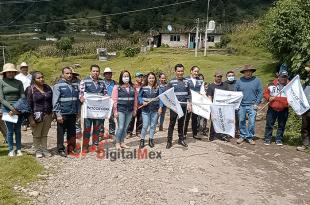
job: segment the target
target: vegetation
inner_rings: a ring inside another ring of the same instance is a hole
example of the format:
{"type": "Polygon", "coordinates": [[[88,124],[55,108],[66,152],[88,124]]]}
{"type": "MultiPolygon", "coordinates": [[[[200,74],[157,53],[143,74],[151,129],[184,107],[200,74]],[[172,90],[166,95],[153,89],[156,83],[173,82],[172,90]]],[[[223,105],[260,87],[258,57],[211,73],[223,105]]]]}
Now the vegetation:
{"type": "Polygon", "coordinates": [[[281,62],[288,64],[292,72],[296,74],[300,74],[305,73],[304,69],[303,69],[306,64],[310,65],[310,20],[309,16],[310,4],[310,0],[282,0],[277,2],[276,6],[269,11],[266,16],[262,25],[264,25],[263,29],[265,38],[264,37],[266,47],[274,56],[277,59],[281,62]]]}
{"type": "Polygon", "coordinates": [[[72,45],[73,41],[69,38],[68,37],[64,37],[62,38],[56,42],[56,48],[62,53],[63,59],[64,61],[65,56],[67,56],[69,51],[72,49],[72,45]]]}

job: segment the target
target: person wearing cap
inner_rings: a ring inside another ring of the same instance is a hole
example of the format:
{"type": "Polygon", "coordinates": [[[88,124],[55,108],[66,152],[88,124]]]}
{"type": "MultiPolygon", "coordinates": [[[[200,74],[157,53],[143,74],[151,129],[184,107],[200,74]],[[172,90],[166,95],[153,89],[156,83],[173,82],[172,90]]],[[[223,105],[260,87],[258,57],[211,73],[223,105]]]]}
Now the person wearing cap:
{"type": "Polygon", "coordinates": [[[15,102],[22,98],[25,98],[25,95],[23,85],[21,81],[14,79],[18,71],[13,63],[7,63],[3,66],[3,70],[0,74],[4,77],[0,81],[0,104],[2,104],[2,109],[3,115],[8,114],[12,117],[17,115],[18,119],[16,123],[9,121],[5,121],[7,129],[7,133],[6,138],[9,147],[9,151],[8,156],[12,158],[15,154],[13,147],[13,140],[14,142],[13,136],[15,133],[16,149],[17,156],[22,156],[21,147],[21,126],[23,118],[17,110],[13,106],[15,102]]]}
{"type": "MultiPolygon", "coordinates": [[[[130,136],[133,134],[134,127],[135,125],[136,132],[136,136],[137,136],[141,133],[142,127],[142,113],[141,109],[138,109],[135,117],[133,117],[128,127],[127,132],[130,136]]],[[[136,78],[136,82],[134,84],[134,88],[138,94],[142,86],[144,75],[142,72],[136,72],[135,76],[136,78]]]]}
{"type": "MultiPolygon", "coordinates": [[[[28,66],[26,62],[22,62],[19,67],[20,67],[20,73],[15,76],[15,79],[20,80],[23,84],[24,89],[25,91],[27,87],[30,86],[32,78],[32,75],[28,73],[28,66]]],[[[29,123],[27,118],[25,118],[22,124],[22,129],[23,131],[27,131],[27,126],[28,128],[29,123]]]]}
{"type": "Polygon", "coordinates": [[[236,91],[241,91],[243,94],[243,98],[239,110],[239,119],[240,137],[237,141],[238,145],[242,143],[246,140],[250,145],[255,145],[255,141],[253,140],[255,136],[255,123],[256,115],[258,107],[262,100],[263,95],[263,91],[262,86],[260,79],[252,75],[257,70],[250,65],[245,65],[240,71],[243,75],[236,83],[236,91]],[[248,115],[248,125],[247,127],[246,119],[248,115]]]}
{"type": "MultiPolygon", "coordinates": [[[[110,97],[112,96],[112,92],[115,85],[117,85],[116,80],[115,82],[112,78],[113,73],[111,68],[110,67],[106,67],[104,70],[103,74],[104,80],[103,80],[107,90],[107,92],[110,97]]],[[[111,135],[115,136],[115,123],[113,113],[112,111],[109,121],[109,135],[111,135]]]]}
{"type": "Polygon", "coordinates": [[[183,77],[184,75],[184,67],[182,64],[179,64],[175,65],[175,73],[176,77],[170,80],[168,84],[167,89],[174,88],[174,91],[178,101],[181,103],[181,107],[183,111],[184,115],[180,118],[178,118],[178,114],[171,109],[170,112],[170,118],[168,130],[167,142],[166,149],[170,149],[172,146],[173,133],[176,122],[178,122],[178,138],[179,136],[178,144],[184,147],[188,147],[188,146],[185,141],[184,136],[184,127],[185,115],[187,111],[191,112],[192,107],[191,106],[191,95],[190,88],[188,82],[188,80],[183,77]]]}
{"type": "MultiPolygon", "coordinates": [[[[96,150],[99,143],[99,137],[103,137],[104,135],[104,119],[97,119],[85,118],[84,121],[83,145],[82,151],[84,152],[82,153],[86,153],[91,150],[91,152],[96,150]],[[92,134],[92,145],[89,150],[89,145],[90,137],[92,134]]],[[[83,79],[80,84],[80,101],[83,103],[85,100],[85,93],[94,94],[103,96],[107,95],[107,90],[104,81],[100,77],[100,67],[97,65],[91,65],[90,68],[90,75],[83,79]]]]}
{"type": "MultiPolygon", "coordinates": [[[[211,101],[213,101],[215,90],[216,89],[224,90],[228,90],[228,87],[226,83],[223,83],[222,78],[223,80],[223,72],[218,70],[218,71],[215,72],[214,77],[214,82],[210,84],[209,85],[207,91],[207,95],[211,101]]],[[[214,129],[212,121],[211,122],[209,141],[212,141],[218,138],[224,141],[229,141],[229,138],[225,137],[227,136],[222,134],[217,134],[214,129]]]]}
{"type": "MultiPolygon", "coordinates": [[[[299,151],[304,151],[309,148],[310,142],[310,110],[309,110],[303,114],[302,117],[301,135],[302,139],[302,146],[298,146],[297,149],[299,151]]],[[[310,67],[305,67],[305,69],[308,74],[308,78],[304,84],[303,86],[304,90],[304,92],[309,103],[310,103],[310,67]]]]}
{"type": "MultiPolygon", "coordinates": [[[[188,81],[189,86],[191,90],[199,93],[203,95],[205,95],[204,83],[202,79],[201,81],[198,76],[199,74],[200,69],[198,66],[194,66],[190,68],[191,75],[185,79],[189,80],[188,81]]],[[[203,138],[199,137],[198,136],[198,115],[194,113],[190,112],[187,112],[185,122],[184,130],[184,134],[185,140],[187,136],[187,132],[190,119],[191,119],[192,131],[194,140],[195,139],[200,140],[203,138]]]]}
{"type": "Polygon", "coordinates": [[[76,119],[78,114],[80,110],[79,93],[78,87],[72,84],[72,68],[68,67],[64,67],[62,70],[62,78],[54,85],[53,90],[53,96],[52,100],[53,104],[53,110],[57,117],[57,150],[59,155],[66,158],[67,154],[75,154],[76,142],[76,119]],[[67,147],[65,150],[64,141],[64,135],[67,131],[67,147]]]}
{"type": "MultiPolygon", "coordinates": [[[[81,80],[80,79],[80,75],[76,70],[76,68],[80,68],[81,66],[78,64],[73,64],[74,68],[70,67],[72,70],[72,85],[76,87],[80,90],[80,84],[81,80]]],[[[80,116],[81,118],[81,113],[79,112],[76,122],[76,137],[77,139],[81,139],[82,138],[81,127],[81,121],[80,116]]]]}
{"type": "MultiPolygon", "coordinates": [[[[158,85],[160,93],[164,93],[167,89],[167,85],[166,76],[164,73],[160,73],[159,76],[158,85]]],[[[159,120],[159,131],[163,131],[163,126],[165,118],[165,115],[167,108],[166,106],[162,105],[162,112],[160,113],[159,120]]]]}
{"type": "Polygon", "coordinates": [[[275,122],[278,121],[278,127],[276,137],[276,145],[283,146],[282,142],[283,136],[285,130],[285,126],[288,118],[289,111],[287,98],[283,92],[281,92],[283,88],[287,85],[288,81],[288,72],[285,70],[283,70],[278,73],[278,78],[268,85],[268,87],[264,89],[263,97],[269,102],[266,117],[266,122],[264,138],[264,145],[270,145],[272,138],[272,134],[275,122]]]}

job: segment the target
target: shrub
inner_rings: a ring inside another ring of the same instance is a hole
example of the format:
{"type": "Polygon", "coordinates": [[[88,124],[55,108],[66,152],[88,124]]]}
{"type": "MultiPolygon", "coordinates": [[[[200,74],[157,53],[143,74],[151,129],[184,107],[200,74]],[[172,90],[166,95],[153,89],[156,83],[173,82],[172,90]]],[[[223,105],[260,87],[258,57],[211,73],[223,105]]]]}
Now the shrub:
{"type": "Polygon", "coordinates": [[[128,48],[124,49],[124,55],[127,57],[133,57],[137,54],[140,53],[140,48],[136,47],[126,47],[128,48]]]}

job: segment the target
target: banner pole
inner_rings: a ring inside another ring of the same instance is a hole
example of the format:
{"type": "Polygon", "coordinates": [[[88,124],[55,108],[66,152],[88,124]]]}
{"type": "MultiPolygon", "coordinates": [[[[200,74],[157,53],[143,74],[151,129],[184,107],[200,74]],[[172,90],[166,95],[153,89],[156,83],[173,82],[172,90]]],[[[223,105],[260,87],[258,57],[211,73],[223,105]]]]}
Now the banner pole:
{"type": "Polygon", "coordinates": [[[84,134],[84,128],[85,130],[84,125],[84,103],[82,103],[81,108],[81,131],[82,135],[80,145],[81,146],[80,151],[80,158],[82,159],[83,144],[84,134]]]}

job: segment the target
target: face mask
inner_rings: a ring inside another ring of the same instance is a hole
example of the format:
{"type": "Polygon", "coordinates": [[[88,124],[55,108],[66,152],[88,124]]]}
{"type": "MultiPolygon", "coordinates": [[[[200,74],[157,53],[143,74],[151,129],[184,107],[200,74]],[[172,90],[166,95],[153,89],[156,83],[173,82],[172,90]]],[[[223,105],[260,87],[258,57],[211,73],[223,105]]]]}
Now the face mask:
{"type": "Polygon", "coordinates": [[[123,84],[124,83],[129,83],[130,78],[128,77],[122,77],[123,84]]]}
{"type": "Polygon", "coordinates": [[[229,79],[227,80],[231,82],[235,80],[235,77],[234,76],[230,76],[226,78],[229,79]]]}

